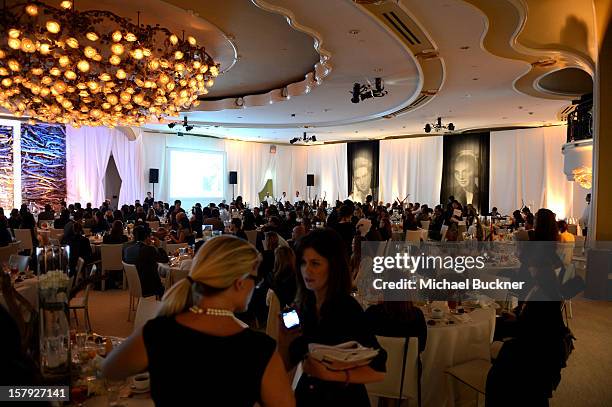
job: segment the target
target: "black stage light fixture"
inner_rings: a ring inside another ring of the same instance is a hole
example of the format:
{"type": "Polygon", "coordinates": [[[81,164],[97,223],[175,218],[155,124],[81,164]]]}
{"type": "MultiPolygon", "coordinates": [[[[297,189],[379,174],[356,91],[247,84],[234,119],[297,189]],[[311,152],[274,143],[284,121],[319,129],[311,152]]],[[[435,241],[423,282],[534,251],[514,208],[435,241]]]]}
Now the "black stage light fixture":
{"type": "Polygon", "coordinates": [[[430,133],[432,129],[431,125],[429,123],[425,125],[424,130],[426,133],[430,133]]]}
{"type": "Polygon", "coordinates": [[[194,126],[188,125],[186,127],[185,125],[185,130],[188,131],[189,131],[193,130],[194,126]]]}
{"type": "Polygon", "coordinates": [[[454,131],[455,129],[455,127],[453,123],[449,123],[448,126],[448,130],[450,131],[454,131]]]}
{"type": "Polygon", "coordinates": [[[173,123],[169,123],[168,126],[170,129],[174,128],[176,125],[176,123],[172,122],[173,123]]]}
{"type": "Polygon", "coordinates": [[[318,141],[316,140],[316,136],[314,134],[311,138],[312,143],[313,142],[314,142],[318,141]]]}

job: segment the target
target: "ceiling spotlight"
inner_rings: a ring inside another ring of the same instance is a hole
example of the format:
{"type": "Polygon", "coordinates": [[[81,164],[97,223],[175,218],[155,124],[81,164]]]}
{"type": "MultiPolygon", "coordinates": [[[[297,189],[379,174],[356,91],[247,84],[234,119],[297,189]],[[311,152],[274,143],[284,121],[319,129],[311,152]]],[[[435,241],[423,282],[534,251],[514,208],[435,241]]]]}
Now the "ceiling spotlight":
{"type": "Polygon", "coordinates": [[[174,128],[176,125],[176,123],[172,122],[173,123],[169,123],[168,126],[170,129],[174,128]]]}
{"type": "Polygon", "coordinates": [[[312,143],[313,142],[314,142],[318,141],[316,140],[316,136],[314,134],[311,138],[312,143]]]}
{"type": "Polygon", "coordinates": [[[294,144],[298,142],[308,143],[311,142],[316,142],[317,140],[315,135],[309,136],[308,136],[306,132],[303,132],[303,134],[302,138],[296,137],[292,138],[289,142],[291,143],[289,144],[294,144]]]}
{"type": "Polygon", "coordinates": [[[438,117],[435,123],[427,123],[424,127],[424,131],[429,134],[433,129],[435,132],[439,132],[445,129],[451,132],[455,130],[455,126],[452,122],[447,125],[443,125],[441,117],[438,117]]]}
{"type": "Polygon", "coordinates": [[[185,130],[188,131],[189,131],[193,130],[194,126],[190,125],[186,126],[185,125],[185,130]]]}
{"type": "Polygon", "coordinates": [[[366,99],[374,97],[383,97],[389,93],[384,88],[384,84],[382,78],[378,77],[380,78],[375,78],[375,83],[373,87],[369,80],[367,84],[354,83],[352,93],[351,103],[358,103],[366,99]]]}

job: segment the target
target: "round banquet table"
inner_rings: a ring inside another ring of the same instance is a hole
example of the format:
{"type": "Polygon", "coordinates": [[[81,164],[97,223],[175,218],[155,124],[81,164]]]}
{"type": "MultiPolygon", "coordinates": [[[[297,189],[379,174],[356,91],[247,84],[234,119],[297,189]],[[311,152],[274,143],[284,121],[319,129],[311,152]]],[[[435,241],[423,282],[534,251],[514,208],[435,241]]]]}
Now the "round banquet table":
{"type": "Polygon", "coordinates": [[[423,368],[422,377],[422,400],[423,406],[440,407],[455,405],[455,381],[444,371],[452,366],[477,359],[490,360],[490,345],[495,322],[495,309],[477,309],[467,315],[470,321],[447,325],[428,326],[426,347],[421,356],[423,368]]]}
{"type": "MultiPolygon", "coordinates": [[[[38,296],[38,280],[35,276],[34,278],[27,279],[20,283],[16,283],[15,287],[16,291],[24,297],[31,305],[35,310],[38,310],[38,303],[39,305],[38,296]]],[[[0,304],[6,307],[4,299],[0,292],[0,304]]]]}

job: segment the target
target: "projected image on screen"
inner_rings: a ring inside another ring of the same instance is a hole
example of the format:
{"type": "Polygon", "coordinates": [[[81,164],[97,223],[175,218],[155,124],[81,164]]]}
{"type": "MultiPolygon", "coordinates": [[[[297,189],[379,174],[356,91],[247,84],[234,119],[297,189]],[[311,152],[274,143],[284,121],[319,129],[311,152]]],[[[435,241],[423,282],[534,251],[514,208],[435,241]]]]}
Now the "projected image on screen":
{"type": "Polygon", "coordinates": [[[209,201],[217,202],[223,199],[224,193],[224,154],[220,152],[170,150],[168,159],[169,163],[169,195],[171,200],[180,199],[183,203],[187,205],[199,202],[205,204],[209,201]]]}

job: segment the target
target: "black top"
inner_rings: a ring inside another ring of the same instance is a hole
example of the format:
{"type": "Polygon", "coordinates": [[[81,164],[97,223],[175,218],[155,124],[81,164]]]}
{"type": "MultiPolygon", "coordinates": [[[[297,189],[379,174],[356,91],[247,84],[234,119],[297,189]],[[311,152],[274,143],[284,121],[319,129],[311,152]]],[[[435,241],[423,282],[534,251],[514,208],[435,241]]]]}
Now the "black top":
{"type": "MultiPolygon", "coordinates": [[[[375,335],[367,323],[365,314],[358,302],[349,295],[342,295],[323,304],[320,312],[321,317],[317,320],[314,295],[310,295],[310,301],[298,310],[301,322],[303,335],[297,338],[290,346],[290,356],[292,363],[298,363],[307,355],[309,343],[317,343],[329,345],[335,345],[350,341],[356,341],[364,346],[379,349],[378,355],[371,361],[369,366],[378,372],[385,372],[385,367],[387,355],[377,342],[375,335]]],[[[297,406],[370,406],[365,386],[361,384],[351,384],[347,386],[340,382],[325,382],[303,374],[296,390],[297,406]]]]}
{"type": "Polygon", "coordinates": [[[152,399],[157,407],[168,406],[185,406],[197,404],[216,406],[251,407],[260,400],[261,381],[266,368],[275,350],[276,344],[273,339],[262,333],[247,328],[237,334],[221,337],[203,333],[180,324],[172,317],[158,317],[147,322],[143,329],[143,337],[148,357],[152,399]]]}
{"type": "Polygon", "coordinates": [[[157,262],[168,263],[168,258],[165,252],[152,246],[144,244],[143,242],[137,242],[128,246],[123,249],[123,258],[124,262],[135,265],[139,276],[143,297],[155,295],[161,296],[164,291],[157,269],[157,262]]]}

